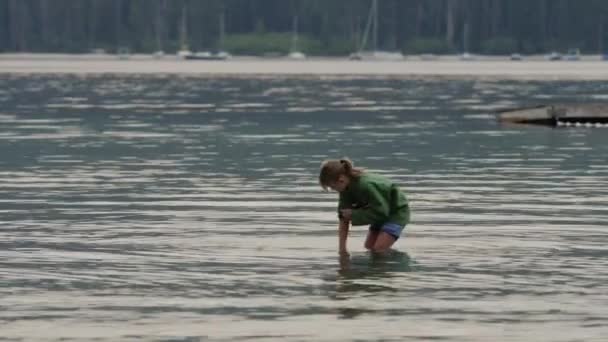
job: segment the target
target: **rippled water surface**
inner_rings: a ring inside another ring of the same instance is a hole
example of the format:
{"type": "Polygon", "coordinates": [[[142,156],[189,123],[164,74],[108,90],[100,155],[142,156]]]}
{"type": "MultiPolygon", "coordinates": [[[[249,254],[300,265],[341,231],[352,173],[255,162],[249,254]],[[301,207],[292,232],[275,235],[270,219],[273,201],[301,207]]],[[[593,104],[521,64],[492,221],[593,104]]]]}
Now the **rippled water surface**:
{"type": "Polygon", "coordinates": [[[499,126],[491,114],[494,109],[524,104],[581,101],[606,101],[606,83],[539,83],[362,79],[214,79],[160,76],[2,76],[0,83],[0,340],[30,341],[131,340],[170,341],[239,340],[286,341],[392,341],[415,340],[464,341],[605,341],[608,329],[608,129],[560,129],[499,126]],[[351,259],[340,262],[336,250],[335,193],[324,193],[315,181],[321,160],[348,155],[357,164],[394,179],[409,194],[414,220],[392,254],[381,258],[367,254],[362,246],[366,227],[354,227],[349,240],[351,259]]]}

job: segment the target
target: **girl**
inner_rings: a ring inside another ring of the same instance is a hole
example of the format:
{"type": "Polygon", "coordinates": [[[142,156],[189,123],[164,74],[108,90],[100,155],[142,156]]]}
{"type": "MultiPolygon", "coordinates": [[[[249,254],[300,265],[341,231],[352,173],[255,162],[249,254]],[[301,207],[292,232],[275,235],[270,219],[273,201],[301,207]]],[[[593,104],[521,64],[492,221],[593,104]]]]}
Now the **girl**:
{"type": "Polygon", "coordinates": [[[350,225],[370,225],[364,247],[374,252],[383,252],[388,250],[399,237],[406,224],[409,222],[410,214],[407,200],[396,184],[381,176],[366,172],[359,168],[355,168],[350,160],[346,159],[328,160],[322,163],[319,178],[320,186],[325,190],[329,188],[339,193],[338,215],[339,219],[339,248],[340,254],[347,254],[346,242],[350,225]]]}

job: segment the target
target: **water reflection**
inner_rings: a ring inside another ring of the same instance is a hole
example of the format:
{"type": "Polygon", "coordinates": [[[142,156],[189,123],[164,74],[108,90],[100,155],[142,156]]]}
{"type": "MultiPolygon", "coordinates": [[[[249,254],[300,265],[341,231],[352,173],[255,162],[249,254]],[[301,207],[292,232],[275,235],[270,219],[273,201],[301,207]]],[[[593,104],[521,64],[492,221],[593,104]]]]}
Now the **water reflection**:
{"type": "Polygon", "coordinates": [[[340,269],[339,274],[341,279],[379,279],[391,276],[399,272],[412,272],[411,259],[407,252],[403,252],[398,250],[393,249],[383,254],[369,252],[362,254],[357,254],[352,256],[342,255],[339,258],[340,269]]]}
{"type": "Polygon", "coordinates": [[[370,253],[359,254],[351,256],[345,255],[339,257],[339,268],[336,283],[337,293],[346,295],[335,299],[343,299],[355,293],[362,295],[386,291],[392,292],[398,290],[385,284],[386,280],[399,275],[399,273],[412,271],[412,261],[410,257],[407,253],[396,250],[392,250],[384,254],[370,253]]]}
{"type": "Polygon", "coordinates": [[[377,296],[380,298],[395,296],[395,293],[400,291],[399,285],[394,283],[390,278],[396,278],[406,272],[412,272],[414,268],[412,259],[407,252],[398,251],[393,249],[386,253],[380,254],[370,252],[352,255],[343,255],[339,256],[339,267],[335,281],[335,292],[332,292],[329,297],[334,300],[345,302],[346,306],[337,308],[338,317],[342,319],[352,319],[362,314],[374,312],[374,309],[370,308],[353,307],[349,305],[351,299],[358,299],[368,297],[373,298],[377,296]]]}

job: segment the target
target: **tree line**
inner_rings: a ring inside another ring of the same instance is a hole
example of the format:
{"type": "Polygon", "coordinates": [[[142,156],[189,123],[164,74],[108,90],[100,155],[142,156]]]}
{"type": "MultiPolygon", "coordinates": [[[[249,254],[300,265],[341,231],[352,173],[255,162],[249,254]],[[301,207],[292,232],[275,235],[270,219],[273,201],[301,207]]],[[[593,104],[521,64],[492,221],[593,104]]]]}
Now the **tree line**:
{"type": "MultiPolygon", "coordinates": [[[[11,0],[0,0],[0,52],[88,52],[97,48],[112,52],[124,46],[134,52],[148,53],[160,50],[173,53],[186,45],[193,50],[224,49],[245,53],[259,54],[290,49],[296,22],[301,51],[323,55],[346,54],[355,51],[359,46],[368,22],[372,0],[11,0]]],[[[377,49],[415,53],[442,53],[471,52],[497,54],[516,52],[525,53],[537,53],[574,48],[590,53],[603,53],[606,41],[605,22],[608,17],[608,0],[377,0],[377,49]]]]}

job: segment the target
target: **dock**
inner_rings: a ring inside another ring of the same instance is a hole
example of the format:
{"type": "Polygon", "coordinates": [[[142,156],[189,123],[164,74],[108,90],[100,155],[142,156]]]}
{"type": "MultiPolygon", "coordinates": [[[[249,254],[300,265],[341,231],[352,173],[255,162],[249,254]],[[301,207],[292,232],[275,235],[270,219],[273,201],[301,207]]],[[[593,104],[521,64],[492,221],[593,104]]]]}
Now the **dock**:
{"type": "Polygon", "coordinates": [[[608,103],[603,103],[599,104],[573,104],[541,105],[518,108],[504,109],[497,112],[498,119],[501,123],[539,125],[555,127],[608,127],[608,103]]]}

